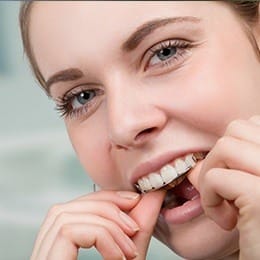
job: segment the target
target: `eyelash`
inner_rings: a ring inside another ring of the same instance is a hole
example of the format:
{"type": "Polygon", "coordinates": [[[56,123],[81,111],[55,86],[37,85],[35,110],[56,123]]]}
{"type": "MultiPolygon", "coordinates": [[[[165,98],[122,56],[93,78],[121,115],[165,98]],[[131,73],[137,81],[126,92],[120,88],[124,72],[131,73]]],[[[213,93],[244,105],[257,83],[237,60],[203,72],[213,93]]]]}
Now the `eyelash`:
{"type": "Polygon", "coordinates": [[[99,96],[103,95],[104,91],[100,89],[84,89],[83,86],[79,86],[79,87],[66,94],[63,96],[56,99],[56,109],[62,118],[66,118],[68,117],[72,119],[73,118],[77,118],[81,116],[84,113],[88,114],[90,109],[98,102],[96,101],[90,101],[78,108],[73,108],[72,103],[75,98],[79,97],[79,94],[84,92],[88,92],[94,94],[94,99],[99,96]]]}
{"type": "MultiPolygon", "coordinates": [[[[82,86],[78,86],[71,91],[56,99],[56,109],[62,118],[66,118],[68,117],[71,119],[78,118],[84,114],[89,114],[92,107],[95,106],[98,101],[95,100],[99,96],[103,95],[104,91],[100,89],[86,89],[82,86]],[[78,97],[82,92],[88,92],[94,94],[94,100],[96,101],[90,101],[83,105],[77,108],[73,108],[72,104],[73,100],[78,97]]],[[[167,40],[159,43],[150,48],[144,56],[148,55],[148,61],[145,66],[144,70],[146,71],[149,67],[149,63],[156,54],[157,56],[161,50],[165,49],[176,48],[176,53],[168,59],[163,61],[158,65],[152,65],[151,67],[158,67],[162,68],[167,67],[175,63],[175,65],[181,64],[180,59],[185,57],[186,51],[192,47],[192,43],[184,40],[176,39],[174,40],[167,40]]]]}
{"type": "Polygon", "coordinates": [[[191,42],[185,40],[179,39],[175,39],[173,40],[167,40],[159,43],[150,48],[147,53],[148,57],[148,61],[144,67],[144,71],[146,71],[149,67],[149,63],[151,62],[152,58],[159,54],[162,50],[175,48],[176,50],[176,54],[175,54],[169,58],[163,61],[159,62],[159,66],[158,64],[150,66],[150,68],[155,67],[158,68],[158,67],[163,68],[166,66],[170,66],[174,63],[175,66],[181,63],[183,61],[179,59],[185,58],[185,54],[187,54],[187,51],[193,46],[191,42]]]}

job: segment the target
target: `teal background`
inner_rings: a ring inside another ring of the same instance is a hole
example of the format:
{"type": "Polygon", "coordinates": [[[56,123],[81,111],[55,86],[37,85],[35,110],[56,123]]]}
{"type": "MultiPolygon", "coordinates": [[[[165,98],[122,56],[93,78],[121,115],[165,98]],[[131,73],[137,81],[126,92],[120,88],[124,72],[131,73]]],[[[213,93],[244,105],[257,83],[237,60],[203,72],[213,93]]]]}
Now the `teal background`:
{"type": "MultiPolygon", "coordinates": [[[[54,110],[54,104],[45,95],[33,78],[22,49],[18,23],[19,1],[0,1],[0,109],[1,113],[0,122],[0,260],[21,260],[29,259],[38,230],[48,210],[53,204],[67,201],[90,192],[92,188],[92,183],[78,162],[70,144],[62,121],[54,110]]],[[[152,241],[147,259],[180,259],[156,240],[152,241]]],[[[98,253],[94,250],[81,251],[79,259],[101,259],[98,253]]]]}

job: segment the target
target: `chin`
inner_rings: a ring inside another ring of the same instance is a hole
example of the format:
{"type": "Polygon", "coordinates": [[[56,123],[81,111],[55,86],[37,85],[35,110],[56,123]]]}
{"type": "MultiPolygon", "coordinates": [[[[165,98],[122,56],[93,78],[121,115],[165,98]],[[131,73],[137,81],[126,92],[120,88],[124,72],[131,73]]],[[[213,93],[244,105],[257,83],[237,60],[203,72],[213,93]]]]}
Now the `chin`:
{"type": "Polygon", "coordinates": [[[186,223],[179,225],[169,225],[164,222],[163,218],[159,218],[158,224],[155,230],[155,236],[162,242],[178,255],[188,260],[219,260],[231,255],[238,251],[238,230],[226,231],[222,229],[218,226],[211,220],[204,215],[202,215],[186,223]]]}

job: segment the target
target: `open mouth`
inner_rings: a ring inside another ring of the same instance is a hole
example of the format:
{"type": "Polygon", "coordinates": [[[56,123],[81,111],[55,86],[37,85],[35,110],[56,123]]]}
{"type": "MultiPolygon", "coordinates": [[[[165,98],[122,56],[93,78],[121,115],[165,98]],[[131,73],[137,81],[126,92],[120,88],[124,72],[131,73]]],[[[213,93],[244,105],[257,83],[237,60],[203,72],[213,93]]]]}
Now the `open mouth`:
{"type": "Polygon", "coordinates": [[[197,162],[205,158],[208,152],[198,152],[189,154],[184,157],[175,159],[173,162],[162,167],[158,172],[154,172],[147,175],[139,179],[135,185],[138,190],[142,193],[144,193],[156,190],[163,188],[168,190],[173,188],[179,185],[183,181],[190,170],[196,166],[197,162]]]}
{"type": "Polygon", "coordinates": [[[171,209],[182,205],[189,201],[192,201],[196,199],[200,196],[198,192],[193,185],[189,182],[188,178],[184,178],[184,179],[180,184],[175,186],[174,188],[167,190],[167,192],[163,203],[162,208],[169,209],[171,209]]]}
{"type": "Polygon", "coordinates": [[[203,214],[203,209],[201,205],[199,192],[192,184],[187,177],[188,173],[194,169],[196,171],[196,166],[201,167],[200,164],[209,152],[195,152],[176,159],[168,164],[164,165],[159,171],[147,174],[137,180],[136,187],[140,192],[145,193],[160,189],[164,189],[167,190],[164,200],[161,206],[161,213],[166,223],[176,225],[183,224],[192,220],[203,214]]]}

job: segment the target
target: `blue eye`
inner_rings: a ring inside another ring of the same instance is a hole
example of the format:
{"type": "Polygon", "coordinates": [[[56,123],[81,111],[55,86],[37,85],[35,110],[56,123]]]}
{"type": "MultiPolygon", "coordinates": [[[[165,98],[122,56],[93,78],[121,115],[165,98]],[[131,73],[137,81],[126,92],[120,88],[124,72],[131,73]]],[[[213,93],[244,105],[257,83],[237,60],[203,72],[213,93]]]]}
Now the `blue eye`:
{"type": "Polygon", "coordinates": [[[76,109],[82,106],[83,105],[84,105],[91,101],[96,95],[96,93],[92,90],[85,90],[81,92],[77,94],[76,94],[72,100],[72,104],[71,104],[73,109],[76,109]]]}
{"type": "Polygon", "coordinates": [[[187,52],[191,47],[191,43],[187,41],[175,39],[176,40],[167,40],[159,43],[154,46],[148,51],[149,59],[149,60],[146,66],[145,65],[145,70],[150,68],[149,67],[155,66],[157,69],[159,64],[162,67],[166,65],[178,65],[185,60],[185,54],[187,54],[187,52]]]}
{"type": "Polygon", "coordinates": [[[56,109],[60,112],[61,116],[67,118],[68,116],[71,118],[76,118],[84,115],[86,117],[90,115],[99,105],[102,100],[102,96],[104,95],[104,91],[101,89],[82,89],[82,86],[79,87],[74,89],[68,93],[61,97],[57,99],[56,109]]]}
{"type": "Polygon", "coordinates": [[[153,58],[157,58],[162,61],[164,61],[170,58],[175,55],[176,55],[177,51],[177,48],[175,47],[166,47],[168,48],[164,48],[156,52],[153,58]]]}

